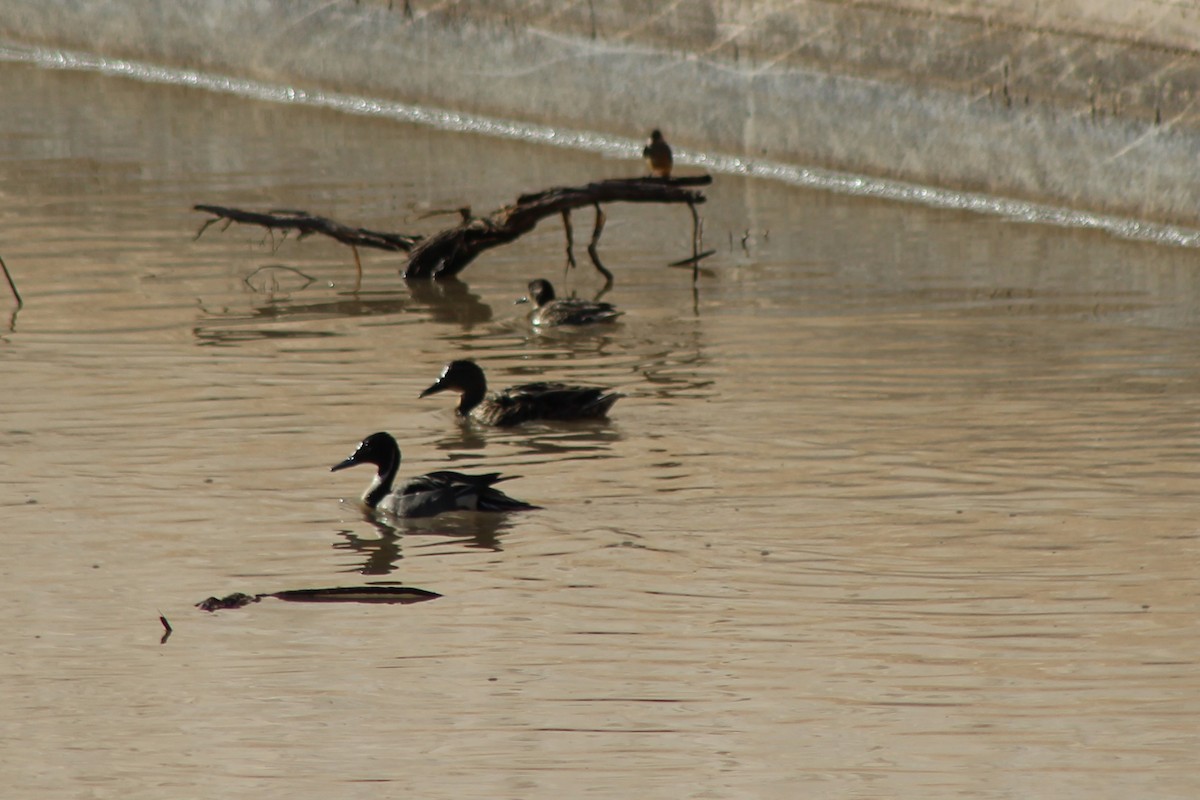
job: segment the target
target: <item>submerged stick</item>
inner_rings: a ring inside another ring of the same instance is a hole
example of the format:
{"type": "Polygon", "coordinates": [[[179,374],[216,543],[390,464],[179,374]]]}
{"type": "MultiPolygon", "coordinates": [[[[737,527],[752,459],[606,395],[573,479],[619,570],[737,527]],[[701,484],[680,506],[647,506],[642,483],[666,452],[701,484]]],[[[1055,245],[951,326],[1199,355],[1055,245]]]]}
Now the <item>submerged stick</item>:
{"type": "MultiPolygon", "coordinates": [[[[717,250],[711,249],[697,254],[694,256],[672,262],[666,266],[675,268],[692,266],[696,268],[700,261],[715,254],[717,250]]],[[[711,271],[706,271],[706,274],[711,274],[711,271]]]]}
{"type": "Polygon", "coordinates": [[[360,291],[362,282],[363,272],[362,264],[357,246],[352,244],[351,249],[353,255],[356,268],[356,279],[353,293],[356,294],[360,291]]]}
{"type": "Polygon", "coordinates": [[[598,242],[606,221],[606,217],[600,205],[596,203],[595,208],[596,215],[593,234],[587,250],[593,264],[605,277],[606,281],[604,289],[610,289],[613,283],[613,274],[602,264],[598,255],[598,242]]]}
{"type": "Polygon", "coordinates": [[[699,267],[698,269],[700,247],[702,231],[700,219],[694,203],[688,203],[693,220],[692,254],[693,268],[693,283],[697,282],[699,275],[699,267]]]}
{"type": "Polygon", "coordinates": [[[564,209],[561,213],[565,231],[566,245],[567,269],[573,269],[577,266],[573,250],[574,243],[573,232],[570,209],[564,209]]]}

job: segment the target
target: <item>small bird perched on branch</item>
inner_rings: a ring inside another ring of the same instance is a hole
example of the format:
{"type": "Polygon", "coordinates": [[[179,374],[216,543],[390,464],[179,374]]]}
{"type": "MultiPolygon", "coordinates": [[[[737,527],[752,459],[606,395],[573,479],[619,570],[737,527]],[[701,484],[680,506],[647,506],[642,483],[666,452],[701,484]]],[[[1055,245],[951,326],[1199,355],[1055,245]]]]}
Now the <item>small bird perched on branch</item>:
{"type": "Polygon", "coordinates": [[[643,154],[652,177],[669,178],[673,164],[672,150],[664,138],[660,130],[654,129],[651,134],[650,138],[643,150],[643,154]]]}

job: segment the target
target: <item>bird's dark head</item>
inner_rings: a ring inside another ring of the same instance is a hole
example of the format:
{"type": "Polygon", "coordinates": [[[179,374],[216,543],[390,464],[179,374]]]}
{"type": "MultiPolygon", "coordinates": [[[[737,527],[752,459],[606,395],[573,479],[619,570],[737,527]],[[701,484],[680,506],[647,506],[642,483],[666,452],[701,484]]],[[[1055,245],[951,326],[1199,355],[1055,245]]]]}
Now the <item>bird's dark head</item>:
{"type": "Polygon", "coordinates": [[[524,302],[530,302],[536,307],[540,307],[554,300],[556,296],[555,291],[552,285],[548,280],[542,279],[536,279],[529,282],[528,287],[528,293],[526,297],[521,300],[524,302]]]}
{"type": "Polygon", "coordinates": [[[482,369],[474,362],[470,360],[457,360],[451,362],[444,367],[437,381],[418,395],[423,398],[439,392],[451,389],[466,392],[479,389],[486,386],[486,381],[482,369]]]}
{"type": "Polygon", "coordinates": [[[358,446],[352,455],[332,467],[330,471],[337,471],[365,463],[374,465],[382,469],[394,467],[399,461],[400,453],[397,443],[391,435],[385,432],[377,432],[364,439],[358,446]]]}

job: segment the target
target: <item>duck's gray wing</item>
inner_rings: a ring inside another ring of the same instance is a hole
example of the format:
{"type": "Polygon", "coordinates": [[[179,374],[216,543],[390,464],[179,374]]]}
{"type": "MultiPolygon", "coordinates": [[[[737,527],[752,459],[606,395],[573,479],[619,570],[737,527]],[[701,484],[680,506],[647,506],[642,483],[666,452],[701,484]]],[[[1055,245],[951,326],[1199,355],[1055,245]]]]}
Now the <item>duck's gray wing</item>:
{"type": "Polygon", "coordinates": [[[411,478],[380,504],[387,512],[404,517],[427,517],[454,511],[509,511],[533,509],[537,507],[506,495],[497,489],[491,488],[492,484],[518,476],[502,476],[498,473],[471,475],[449,471],[439,471],[411,478]]]}
{"type": "Polygon", "coordinates": [[[425,491],[442,488],[466,486],[480,488],[485,488],[495,483],[520,477],[515,475],[504,476],[497,472],[493,473],[471,475],[453,471],[436,471],[409,479],[401,489],[403,491],[425,491]]]}
{"type": "Polygon", "coordinates": [[[556,300],[534,312],[532,320],[535,325],[583,325],[613,321],[623,313],[609,303],[567,299],[569,300],[556,300]]]}

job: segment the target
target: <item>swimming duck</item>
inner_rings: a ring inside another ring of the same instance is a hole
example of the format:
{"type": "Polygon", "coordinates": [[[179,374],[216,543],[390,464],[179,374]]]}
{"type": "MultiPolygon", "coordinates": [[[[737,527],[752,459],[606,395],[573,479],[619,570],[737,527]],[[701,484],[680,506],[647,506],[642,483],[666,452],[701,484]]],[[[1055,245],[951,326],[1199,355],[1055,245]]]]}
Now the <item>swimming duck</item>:
{"type": "Polygon", "coordinates": [[[377,474],[361,500],[368,508],[381,510],[396,516],[410,518],[434,516],[441,513],[461,510],[491,512],[501,512],[538,509],[538,507],[513,498],[494,488],[492,484],[519,476],[502,476],[498,473],[470,475],[449,471],[437,471],[409,479],[396,489],[392,488],[401,460],[401,452],[394,438],[386,432],[377,432],[363,440],[352,455],[332,467],[330,471],[337,471],[363,463],[377,466],[377,474]]]}
{"type": "Polygon", "coordinates": [[[456,360],[446,365],[436,383],[421,392],[422,398],[447,389],[457,390],[462,395],[456,412],[460,417],[471,418],[488,425],[509,426],[532,420],[569,420],[603,418],[621,395],[601,388],[580,386],[549,382],[539,382],[510,387],[498,393],[488,393],[484,372],[475,362],[468,360],[456,360]]]}
{"type": "Polygon", "coordinates": [[[567,299],[557,299],[552,284],[545,279],[535,279],[528,284],[528,293],[526,297],[518,299],[516,303],[531,303],[534,308],[529,317],[534,326],[578,325],[612,322],[623,313],[619,311],[610,303],[571,298],[567,299]]]}
{"type": "Polygon", "coordinates": [[[660,130],[656,129],[651,132],[650,138],[643,150],[643,154],[651,176],[669,179],[673,164],[673,158],[671,149],[660,130]]]}

